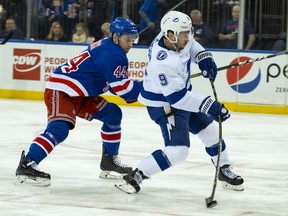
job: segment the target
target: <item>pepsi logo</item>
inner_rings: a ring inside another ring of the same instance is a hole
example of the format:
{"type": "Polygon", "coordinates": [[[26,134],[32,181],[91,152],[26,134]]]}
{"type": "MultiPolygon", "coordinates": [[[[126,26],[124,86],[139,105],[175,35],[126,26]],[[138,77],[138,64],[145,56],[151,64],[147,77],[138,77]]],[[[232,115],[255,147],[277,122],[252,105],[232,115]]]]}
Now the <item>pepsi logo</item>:
{"type": "MultiPolygon", "coordinates": [[[[253,63],[248,64],[244,65],[237,67],[227,69],[227,73],[226,75],[227,81],[231,88],[235,91],[239,93],[247,93],[251,92],[259,85],[261,78],[261,72],[260,68],[256,69],[257,68],[253,67],[253,63]]],[[[247,61],[251,59],[251,58],[245,56],[241,56],[243,57],[236,58],[229,64],[233,64],[238,64],[236,63],[247,61]]]]}

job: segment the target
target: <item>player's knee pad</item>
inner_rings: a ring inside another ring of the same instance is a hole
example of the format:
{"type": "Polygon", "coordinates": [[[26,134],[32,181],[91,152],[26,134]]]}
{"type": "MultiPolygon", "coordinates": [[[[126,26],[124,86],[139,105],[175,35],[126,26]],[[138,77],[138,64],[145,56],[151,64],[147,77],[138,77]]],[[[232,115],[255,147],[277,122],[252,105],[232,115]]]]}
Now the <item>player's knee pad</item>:
{"type": "Polygon", "coordinates": [[[186,146],[166,146],[164,150],[164,152],[170,162],[171,166],[174,166],[183,162],[187,159],[189,151],[189,148],[186,146]]]}
{"type": "Polygon", "coordinates": [[[219,142],[219,128],[215,122],[213,122],[210,124],[205,128],[198,133],[198,135],[201,140],[205,145],[206,147],[210,147],[210,146],[214,145],[219,142]]]}
{"type": "Polygon", "coordinates": [[[111,126],[118,126],[121,124],[122,116],[122,111],[119,106],[113,103],[108,103],[100,112],[93,115],[93,119],[97,119],[101,121],[105,124],[111,126]]]}
{"type": "Polygon", "coordinates": [[[43,132],[45,133],[53,139],[56,145],[62,142],[68,137],[69,131],[69,122],[63,121],[53,121],[48,124],[46,130],[43,132]]]}

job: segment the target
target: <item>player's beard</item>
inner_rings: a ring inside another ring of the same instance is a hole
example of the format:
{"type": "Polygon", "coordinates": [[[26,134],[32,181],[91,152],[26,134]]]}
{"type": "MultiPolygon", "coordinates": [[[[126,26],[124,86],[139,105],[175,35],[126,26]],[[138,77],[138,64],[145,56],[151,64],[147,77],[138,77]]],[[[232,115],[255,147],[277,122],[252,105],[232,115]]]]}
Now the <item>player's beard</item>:
{"type": "Polygon", "coordinates": [[[127,55],[130,50],[130,48],[125,48],[124,51],[127,55]]]}
{"type": "Polygon", "coordinates": [[[175,48],[177,52],[179,52],[184,49],[187,44],[187,43],[182,46],[179,45],[179,42],[175,43],[174,44],[174,48],[175,48]]]}

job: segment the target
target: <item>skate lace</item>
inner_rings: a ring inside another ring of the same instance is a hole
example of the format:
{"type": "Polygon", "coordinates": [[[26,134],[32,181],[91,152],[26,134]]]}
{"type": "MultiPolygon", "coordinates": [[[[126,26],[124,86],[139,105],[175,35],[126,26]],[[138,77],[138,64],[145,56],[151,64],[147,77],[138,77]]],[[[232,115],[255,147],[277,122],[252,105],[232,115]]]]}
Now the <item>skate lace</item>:
{"type": "Polygon", "coordinates": [[[236,174],[232,172],[230,168],[228,167],[229,168],[224,168],[222,169],[222,173],[229,178],[232,179],[236,178],[238,176],[236,174]]]}
{"type": "Polygon", "coordinates": [[[133,178],[137,183],[138,185],[142,183],[143,179],[143,176],[141,174],[141,172],[140,174],[137,170],[137,173],[136,171],[133,177],[133,178]]]}
{"type": "Polygon", "coordinates": [[[113,156],[113,162],[116,166],[120,167],[125,168],[128,166],[126,165],[121,163],[121,161],[119,157],[117,156],[113,156]]]}
{"type": "Polygon", "coordinates": [[[35,161],[31,161],[27,163],[27,167],[30,167],[35,170],[39,172],[40,173],[45,173],[39,170],[41,169],[39,169],[37,163],[36,165],[35,161]]]}
{"type": "Polygon", "coordinates": [[[39,169],[37,165],[34,161],[29,162],[27,163],[27,167],[30,167],[36,170],[40,170],[39,169]]]}

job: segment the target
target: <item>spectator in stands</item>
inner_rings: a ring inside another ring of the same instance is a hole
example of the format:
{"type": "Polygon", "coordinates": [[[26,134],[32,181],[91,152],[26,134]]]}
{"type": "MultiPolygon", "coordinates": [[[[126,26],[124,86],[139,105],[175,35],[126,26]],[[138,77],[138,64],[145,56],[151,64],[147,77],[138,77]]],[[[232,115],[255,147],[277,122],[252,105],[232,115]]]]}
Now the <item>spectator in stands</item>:
{"type": "Polygon", "coordinates": [[[273,44],[271,50],[276,51],[285,51],[286,49],[286,32],[282,32],[278,35],[278,37],[276,40],[275,39],[273,44]]]}
{"type": "Polygon", "coordinates": [[[47,41],[61,42],[65,42],[69,41],[69,39],[66,34],[65,36],[65,34],[62,26],[59,21],[54,21],[51,26],[47,37],[47,41]]]}
{"type": "Polygon", "coordinates": [[[50,23],[53,23],[54,21],[58,21],[62,23],[64,18],[62,17],[64,17],[63,10],[64,6],[64,2],[59,0],[53,0],[51,5],[50,6],[48,15],[48,19],[50,23]]]}
{"type": "Polygon", "coordinates": [[[32,21],[31,32],[31,36],[34,37],[39,40],[45,40],[49,30],[49,27],[51,23],[49,19],[50,19],[51,13],[50,11],[54,1],[50,0],[37,0],[36,4],[32,7],[33,12],[32,13],[32,21]]]}
{"type": "Polygon", "coordinates": [[[139,10],[139,14],[141,18],[139,26],[139,32],[141,32],[139,40],[139,44],[142,45],[150,45],[152,41],[159,32],[159,23],[158,25],[159,19],[158,8],[158,4],[157,0],[144,0],[144,1],[139,10]],[[143,31],[143,32],[140,31],[144,30],[143,31]]]}
{"type": "MultiPolygon", "coordinates": [[[[238,39],[238,23],[240,10],[240,6],[239,5],[235,5],[232,9],[232,19],[225,22],[222,27],[219,34],[219,40],[224,41],[226,41],[226,48],[231,49],[237,49],[238,39]]],[[[252,48],[253,45],[256,38],[252,24],[247,20],[245,18],[244,23],[244,39],[243,48],[247,50],[252,48]]]]}
{"type": "Polygon", "coordinates": [[[90,0],[86,0],[84,8],[85,8],[84,15],[84,19],[87,26],[91,35],[92,36],[97,40],[101,39],[102,34],[100,30],[102,22],[103,24],[107,18],[103,12],[103,10],[105,7],[106,2],[104,1],[90,0]]]}
{"type": "Polygon", "coordinates": [[[64,0],[63,11],[64,16],[63,17],[63,24],[64,30],[71,38],[73,29],[75,26],[79,21],[79,15],[80,5],[78,0],[64,0]]]}
{"type": "Polygon", "coordinates": [[[208,25],[209,24],[204,23],[202,19],[202,15],[200,11],[198,10],[192,10],[190,13],[190,18],[191,16],[192,23],[194,30],[194,37],[196,41],[200,43],[203,47],[205,47],[209,46],[209,41],[210,43],[213,39],[213,33],[211,29],[208,25]]]}
{"type": "Polygon", "coordinates": [[[101,31],[103,35],[102,34],[102,38],[108,37],[110,34],[110,23],[108,22],[106,22],[102,24],[101,27],[101,31]]]}
{"type": "Polygon", "coordinates": [[[2,3],[1,3],[6,12],[6,19],[9,18],[13,17],[18,28],[22,31],[24,36],[26,35],[26,31],[27,23],[26,24],[27,18],[27,1],[25,0],[3,0],[2,3]]]}
{"type": "Polygon", "coordinates": [[[5,23],[5,27],[4,31],[0,32],[0,38],[4,38],[11,32],[13,32],[13,34],[11,38],[14,39],[24,39],[24,34],[21,29],[18,28],[16,22],[14,18],[8,18],[5,23]]]}
{"type": "Polygon", "coordinates": [[[0,0],[0,30],[4,28],[5,24],[6,16],[6,11],[2,4],[2,1],[0,0]]]}
{"type": "Polygon", "coordinates": [[[73,35],[72,36],[72,42],[77,43],[87,43],[88,35],[89,35],[88,30],[85,24],[83,23],[78,23],[75,27],[75,31],[73,35]]]}

